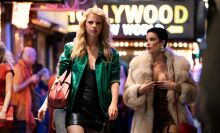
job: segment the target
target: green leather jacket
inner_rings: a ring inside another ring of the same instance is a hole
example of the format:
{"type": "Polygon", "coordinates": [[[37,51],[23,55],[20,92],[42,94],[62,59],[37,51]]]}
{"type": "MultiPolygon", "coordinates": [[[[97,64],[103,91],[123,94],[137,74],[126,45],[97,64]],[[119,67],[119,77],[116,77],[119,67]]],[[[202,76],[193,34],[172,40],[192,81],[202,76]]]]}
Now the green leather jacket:
{"type": "MultiPolygon", "coordinates": [[[[111,62],[107,62],[107,61],[102,50],[99,51],[99,54],[96,60],[95,66],[96,78],[99,99],[100,103],[103,113],[107,113],[108,112],[108,108],[111,102],[112,97],[111,92],[111,84],[115,82],[120,82],[120,72],[119,55],[117,51],[115,49],[111,48],[111,52],[113,57],[111,62]]],[[[71,89],[68,101],[67,110],[67,112],[71,112],[74,104],[75,99],[80,82],[83,72],[88,61],[88,54],[86,53],[82,58],[78,57],[73,60],[71,69],[72,71],[72,78],[71,89]]],[[[67,43],[64,48],[64,51],[61,55],[59,60],[60,64],[59,67],[58,76],[61,76],[63,72],[67,69],[71,60],[70,58],[72,49],[73,49],[73,43],[67,43]]]]}

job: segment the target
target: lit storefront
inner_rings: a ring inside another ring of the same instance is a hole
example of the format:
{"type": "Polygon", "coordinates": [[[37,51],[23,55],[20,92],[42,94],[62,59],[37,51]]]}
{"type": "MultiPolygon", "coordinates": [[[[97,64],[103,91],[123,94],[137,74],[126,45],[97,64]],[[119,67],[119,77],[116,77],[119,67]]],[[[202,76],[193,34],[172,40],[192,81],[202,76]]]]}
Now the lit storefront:
{"type": "MultiPolygon", "coordinates": [[[[9,51],[10,50],[13,54],[16,62],[20,57],[20,55],[24,47],[28,46],[36,49],[38,53],[37,62],[48,68],[52,71],[55,71],[55,66],[58,59],[53,57],[55,56],[52,54],[57,52],[52,49],[58,45],[59,41],[62,41],[62,37],[64,36],[64,33],[60,33],[61,31],[55,27],[51,30],[50,27],[45,27],[45,25],[48,26],[48,24],[47,23],[42,26],[43,25],[35,25],[36,21],[35,22],[36,11],[32,11],[32,6],[39,5],[44,5],[48,3],[53,3],[50,5],[59,5],[57,4],[63,2],[63,0],[27,0],[22,1],[18,0],[19,1],[15,0],[13,2],[10,0],[5,0],[1,5],[1,12],[2,10],[1,17],[1,41],[5,42],[6,45],[9,51]],[[45,37],[52,38],[53,38],[53,44],[49,46],[47,41],[45,37]],[[56,37],[52,37],[53,34],[57,35],[56,37]]],[[[52,23],[48,23],[51,24],[52,26],[52,23]]]]}

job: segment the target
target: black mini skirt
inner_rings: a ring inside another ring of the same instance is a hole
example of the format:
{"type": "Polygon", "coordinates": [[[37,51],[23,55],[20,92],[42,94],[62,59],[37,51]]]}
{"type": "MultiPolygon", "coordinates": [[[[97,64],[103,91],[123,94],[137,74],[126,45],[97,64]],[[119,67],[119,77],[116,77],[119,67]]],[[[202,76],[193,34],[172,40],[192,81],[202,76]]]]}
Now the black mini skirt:
{"type": "Polygon", "coordinates": [[[81,114],[73,113],[69,113],[71,114],[66,114],[66,125],[67,127],[73,125],[79,125],[86,129],[87,128],[97,131],[101,131],[105,125],[106,123],[105,121],[101,120],[90,119],[90,118],[85,116],[81,114]]]}

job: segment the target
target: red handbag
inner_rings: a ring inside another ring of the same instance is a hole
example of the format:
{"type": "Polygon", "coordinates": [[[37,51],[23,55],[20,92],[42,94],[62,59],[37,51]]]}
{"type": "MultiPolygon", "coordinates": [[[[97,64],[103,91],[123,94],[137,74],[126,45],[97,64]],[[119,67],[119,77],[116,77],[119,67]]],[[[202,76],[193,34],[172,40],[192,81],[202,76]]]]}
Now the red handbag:
{"type": "Polygon", "coordinates": [[[66,70],[61,76],[59,79],[55,80],[55,81],[48,94],[48,101],[49,105],[53,108],[62,108],[66,107],[67,103],[67,99],[69,94],[71,83],[71,72],[70,70],[66,70]]]}
{"type": "Polygon", "coordinates": [[[179,133],[197,133],[197,131],[196,127],[193,126],[187,123],[181,122],[179,125],[179,133]]]}
{"type": "MultiPolygon", "coordinates": [[[[180,124],[179,119],[178,111],[177,102],[175,102],[176,108],[177,120],[179,128],[179,133],[197,133],[197,128],[192,125],[188,124],[189,123],[181,122],[180,124]]],[[[174,95],[176,99],[175,91],[174,94],[174,95]]]]}

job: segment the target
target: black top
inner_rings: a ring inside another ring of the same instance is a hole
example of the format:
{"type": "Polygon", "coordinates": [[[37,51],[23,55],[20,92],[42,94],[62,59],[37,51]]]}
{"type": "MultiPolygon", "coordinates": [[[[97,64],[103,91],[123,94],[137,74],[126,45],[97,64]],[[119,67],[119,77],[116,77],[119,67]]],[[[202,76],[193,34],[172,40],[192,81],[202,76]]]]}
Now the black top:
{"type": "Polygon", "coordinates": [[[159,88],[157,86],[154,90],[154,100],[153,104],[154,110],[154,131],[158,131],[162,132],[163,128],[169,124],[174,123],[174,122],[168,110],[168,103],[166,95],[167,93],[167,89],[163,88],[159,88]]]}
{"type": "Polygon", "coordinates": [[[67,126],[70,125],[74,124],[83,126],[83,127],[95,129],[100,130],[96,128],[99,127],[103,128],[102,127],[104,122],[105,122],[104,115],[103,113],[99,102],[98,91],[96,80],[96,75],[95,70],[90,69],[87,64],[86,68],[83,73],[77,93],[74,105],[72,112],[73,112],[74,116],[68,116],[71,117],[66,119],[74,119],[72,120],[68,120],[67,122],[67,126]],[[97,127],[94,126],[98,123],[97,127]],[[70,122],[73,121],[75,122],[70,122]]]}

